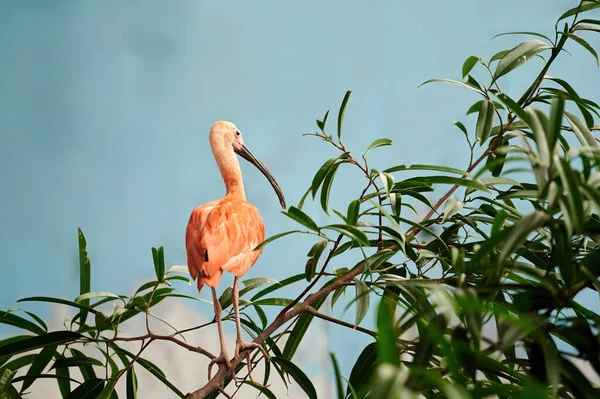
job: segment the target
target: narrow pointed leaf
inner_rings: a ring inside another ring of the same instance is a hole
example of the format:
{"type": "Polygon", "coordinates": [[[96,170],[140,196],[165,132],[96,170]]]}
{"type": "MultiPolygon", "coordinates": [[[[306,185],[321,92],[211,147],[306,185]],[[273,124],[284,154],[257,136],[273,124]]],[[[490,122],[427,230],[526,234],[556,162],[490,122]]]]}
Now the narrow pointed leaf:
{"type": "Polygon", "coordinates": [[[348,207],[346,220],[348,225],[356,226],[358,222],[360,210],[360,201],[358,200],[355,200],[351,201],[348,207]]]}
{"type": "Polygon", "coordinates": [[[137,378],[133,364],[127,371],[126,380],[126,394],[127,399],[136,399],[137,397],[138,383],[137,378]]]}
{"type": "Polygon", "coordinates": [[[392,140],[387,138],[380,138],[371,143],[362,156],[366,156],[372,149],[383,146],[388,146],[392,145],[392,140]]]}
{"type": "Polygon", "coordinates": [[[152,249],[152,253],[155,271],[157,279],[159,282],[163,281],[165,269],[164,256],[164,252],[163,247],[155,248],[154,246],[152,249]]]}
{"type": "Polygon", "coordinates": [[[468,75],[479,60],[479,57],[475,56],[471,56],[467,58],[463,64],[462,69],[462,77],[463,79],[468,75]]]}
{"type": "MultiPolygon", "coordinates": [[[[37,374],[41,374],[52,359],[55,353],[56,353],[57,345],[51,345],[43,348],[34,361],[28,370],[26,375],[30,377],[37,374]]],[[[21,393],[31,386],[35,379],[28,379],[23,382],[21,389],[21,393]]]]}
{"type": "Polygon", "coordinates": [[[338,140],[342,139],[341,138],[342,126],[345,110],[347,105],[347,103],[351,94],[351,91],[347,91],[341,104],[340,107],[338,114],[338,122],[337,126],[338,140]]]}
{"type": "Polygon", "coordinates": [[[576,14],[579,14],[593,9],[600,8],[600,3],[593,1],[584,1],[580,6],[573,8],[569,10],[563,14],[558,18],[557,23],[563,19],[567,18],[576,14]]]}
{"type": "MultiPolygon", "coordinates": [[[[91,269],[90,260],[86,249],[87,245],[85,237],[81,229],[78,227],[79,260],[80,268],[80,295],[87,293],[91,291],[91,269]]],[[[85,323],[87,316],[87,312],[84,308],[80,313],[80,323],[82,326],[86,324],[85,323]]],[[[83,300],[81,305],[88,306],[89,304],[89,300],[83,300]]]]}
{"type": "Polygon", "coordinates": [[[26,319],[16,315],[8,311],[4,311],[0,310],[0,323],[14,326],[22,329],[27,330],[36,334],[43,334],[47,332],[43,328],[32,322],[26,319]]]}
{"type": "Polygon", "coordinates": [[[363,246],[368,246],[369,242],[367,237],[364,232],[357,227],[353,226],[338,224],[328,225],[323,227],[323,229],[327,229],[336,231],[346,236],[355,241],[359,244],[363,246]]]}
{"type": "Polygon", "coordinates": [[[502,57],[498,64],[494,73],[494,81],[501,77],[527,62],[537,54],[553,47],[540,40],[534,39],[522,43],[512,49],[502,57]]]}
{"type": "Polygon", "coordinates": [[[486,100],[481,103],[481,107],[479,111],[476,127],[476,135],[477,141],[479,141],[481,146],[486,142],[490,135],[492,129],[492,125],[494,120],[494,115],[495,109],[493,104],[490,100],[486,100]]]}
{"type": "MultiPolygon", "coordinates": [[[[366,346],[358,357],[351,371],[349,379],[349,383],[358,394],[363,397],[365,392],[368,388],[368,382],[375,369],[378,360],[377,353],[377,342],[372,342],[366,346]]],[[[349,386],[346,391],[346,396],[352,395],[349,386]]]]}
{"type": "Polygon", "coordinates": [[[336,388],[337,398],[340,399],[345,399],[344,390],[343,388],[342,377],[337,360],[334,353],[330,351],[330,358],[332,362],[333,368],[336,384],[336,388]]]}
{"type": "Polygon", "coordinates": [[[434,79],[431,79],[424,82],[417,87],[420,87],[427,84],[435,82],[444,83],[460,86],[474,91],[482,95],[484,95],[483,91],[475,86],[474,85],[459,81],[448,79],[443,79],[438,78],[434,79]]]}
{"type": "Polygon", "coordinates": [[[281,233],[275,235],[270,237],[258,245],[254,250],[256,250],[260,249],[271,242],[272,242],[282,237],[295,233],[301,233],[304,231],[298,230],[291,230],[293,231],[288,231],[281,233]]]}
{"type": "Polygon", "coordinates": [[[308,398],[313,399],[317,399],[317,395],[316,390],[313,385],[310,379],[304,373],[300,368],[290,361],[284,358],[278,357],[272,357],[271,361],[277,364],[293,378],[307,395],[308,398]]]}
{"type": "Polygon", "coordinates": [[[507,32],[499,34],[496,35],[491,38],[494,39],[502,36],[509,35],[528,35],[540,37],[545,39],[552,44],[552,40],[548,37],[547,36],[540,33],[527,31],[517,31],[515,32],[507,32]]]}
{"type": "Polygon", "coordinates": [[[583,147],[584,146],[588,146],[596,149],[599,145],[594,136],[585,124],[575,115],[569,112],[565,111],[564,113],[567,120],[573,130],[573,132],[583,147]]]}
{"type": "Polygon", "coordinates": [[[587,50],[594,58],[598,66],[600,67],[600,60],[597,53],[593,47],[586,41],[580,37],[576,35],[564,32],[560,32],[563,34],[567,36],[587,50]]]}
{"type": "Polygon", "coordinates": [[[311,230],[319,232],[319,228],[312,218],[311,218],[306,214],[304,212],[293,206],[290,206],[287,211],[283,211],[282,213],[311,230]]]}
{"type": "Polygon", "coordinates": [[[71,331],[56,331],[41,335],[23,339],[1,346],[0,347],[0,358],[5,356],[12,355],[52,345],[58,345],[73,341],[83,337],[79,334],[71,331]]]}
{"type": "Polygon", "coordinates": [[[459,200],[456,196],[451,196],[446,202],[444,208],[444,216],[442,222],[443,223],[450,218],[459,212],[463,208],[464,204],[463,202],[459,200]]]}
{"type": "Polygon", "coordinates": [[[370,299],[370,291],[367,285],[360,279],[354,279],[356,291],[356,306],[355,325],[359,325],[364,318],[367,313],[369,309],[370,299]]]}

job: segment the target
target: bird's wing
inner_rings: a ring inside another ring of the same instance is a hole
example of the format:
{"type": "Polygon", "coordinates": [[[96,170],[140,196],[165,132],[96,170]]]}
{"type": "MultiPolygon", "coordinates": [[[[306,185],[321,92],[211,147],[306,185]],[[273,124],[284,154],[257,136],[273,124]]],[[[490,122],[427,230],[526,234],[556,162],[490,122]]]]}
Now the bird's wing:
{"type": "Polygon", "coordinates": [[[254,206],[244,201],[232,200],[226,198],[213,205],[209,210],[201,209],[195,219],[193,213],[187,231],[191,238],[187,240],[188,256],[188,263],[192,277],[199,276],[198,286],[205,283],[211,286],[218,284],[224,269],[237,276],[243,275],[255,262],[262,250],[254,251],[254,248],[264,240],[265,233],[262,218],[254,206]]]}

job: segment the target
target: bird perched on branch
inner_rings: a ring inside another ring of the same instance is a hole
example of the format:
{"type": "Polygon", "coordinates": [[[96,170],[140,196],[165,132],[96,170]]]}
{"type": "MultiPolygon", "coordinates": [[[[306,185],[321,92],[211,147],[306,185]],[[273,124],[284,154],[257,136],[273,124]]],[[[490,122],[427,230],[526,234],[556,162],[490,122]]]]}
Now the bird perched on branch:
{"type": "MultiPolygon", "coordinates": [[[[198,206],[191,214],[186,232],[186,246],[189,272],[200,290],[205,284],[211,287],[215,314],[217,320],[221,351],[220,355],[211,360],[209,364],[208,377],[210,381],[212,365],[223,362],[235,376],[224,342],[221,313],[222,311],[215,288],[220,282],[224,270],[235,275],[232,296],[237,332],[234,358],[239,360],[241,352],[247,348],[257,348],[268,358],[266,351],[258,344],[244,341],[241,332],[239,308],[239,279],[253,266],[263,249],[254,250],[264,239],[265,233],[264,223],[256,207],[246,201],[240,165],[235,154],[239,155],[257,167],[266,177],[276,192],[282,207],[286,208],[284,196],[280,187],[266,167],[249,149],[244,143],[240,130],[231,122],[219,121],[212,126],[209,135],[210,146],[226,187],[226,194],[223,198],[198,206]]],[[[248,368],[250,373],[250,362],[248,358],[248,368]]]]}

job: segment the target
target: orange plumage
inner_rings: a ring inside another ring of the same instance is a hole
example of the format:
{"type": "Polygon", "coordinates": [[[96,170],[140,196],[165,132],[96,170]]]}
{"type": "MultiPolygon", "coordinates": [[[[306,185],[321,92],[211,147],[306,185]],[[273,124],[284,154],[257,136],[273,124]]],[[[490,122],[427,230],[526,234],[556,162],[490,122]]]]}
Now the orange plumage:
{"type": "Polygon", "coordinates": [[[262,252],[262,248],[254,252],[255,247],[264,240],[265,232],[263,221],[256,207],[247,202],[228,195],[222,199],[204,204],[196,208],[191,214],[186,232],[186,244],[189,270],[192,277],[197,283],[199,291],[205,283],[212,287],[216,287],[219,283],[224,269],[237,277],[243,276],[254,264],[262,252]]]}
{"type": "MultiPolygon", "coordinates": [[[[225,347],[220,305],[215,287],[219,284],[224,270],[235,275],[231,297],[235,315],[237,335],[234,358],[239,359],[240,353],[246,348],[258,348],[267,359],[268,355],[261,345],[251,342],[247,343],[242,339],[239,304],[239,279],[253,266],[263,250],[254,250],[265,238],[265,228],[257,208],[246,201],[240,166],[236,154],[241,156],[259,169],[270,182],[280,200],[281,206],[285,209],[285,200],[281,189],[264,164],[257,159],[244,143],[239,130],[230,122],[219,121],[212,126],[209,136],[210,146],[226,187],[226,195],[222,198],[197,207],[191,214],[186,231],[186,245],[189,273],[196,282],[199,290],[207,283],[211,288],[220,341],[221,353],[209,363],[209,380],[212,365],[216,363],[224,363],[235,375],[225,347]]],[[[247,353],[247,364],[250,371],[249,353],[247,353]]]]}

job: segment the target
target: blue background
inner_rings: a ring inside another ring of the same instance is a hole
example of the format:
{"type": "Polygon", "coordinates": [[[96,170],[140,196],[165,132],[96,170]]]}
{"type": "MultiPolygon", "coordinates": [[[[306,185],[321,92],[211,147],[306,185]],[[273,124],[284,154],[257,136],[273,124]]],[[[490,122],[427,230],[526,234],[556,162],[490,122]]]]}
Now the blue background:
{"type": "MultiPolygon", "coordinates": [[[[347,147],[359,155],[374,138],[390,137],[395,145],[371,153],[370,165],[379,169],[399,164],[432,163],[464,168],[469,149],[451,120],[460,119],[474,132],[474,119],[463,114],[478,98],[472,92],[448,85],[416,87],[430,77],[460,78],[461,65],[469,55],[488,57],[529,38],[512,36],[489,40],[497,33],[519,30],[538,31],[552,36],[555,18],[579,2],[563,0],[447,1],[411,2],[390,1],[222,2],[194,1],[29,1],[0,1],[0,233],[1,275],[0,308],[14,307],[17,298],[40,295],[74,298],[79,292],[76,230],[79,225],[86,235],[92,266],[92,290],[131,294],[137,284],[153,277],[150,247],[164,245],[168,265],[185,263],[184,232],[192,208],[224,195],[224,187],[208,146],[207,133],[213,121],[224,119],[238,124],[250,148],[267,164],[285,192],[289,205],[297,204],[319,166],[336,152],[320,140],[300,136],[317,128],[314,121],[331,108],[334,117],[346,90],[354,90],[345,117],[344,140],[347,147]]],[[[312,239],[291,236],[270,244],[247,277],[270,277],[277,280],[302,272],[312,239]]],[[[549,74],[569,80],[581,96],[597,99],[600,74],[591,56],[572,42],[549,74]]],[[[261,173],[242,162],[247,196],[262,212],[269,236],[296,227],[281,213],[276,196],[261,173]]],[[[336,351],[346,374],[369,337],[334,327],[330,331],[330,348],[336,351]]],[[[357,172],[349,170],[339,173],[331,199],[333,208],[346,209],[349,196],[357,196],[362,179],[357,172]]],[[[542,65],[537,58],[501,81],[503,89],[516,98],[542,65]]],[[[331,222],[310,200],[304,209],[321,225],[331,222]]],[[[583,34],[591,44],[600,47],[599,35],[583,34]]],[[[49,317],[49,306],[27,306],[49,317]]],[[[212,306],[201,304],[196,307],[210,318],[212,306]]],[[[180,285],[181,293],[195,294],[195,288],[180,285]]],[[[334,132],[336,118],[330,118],[329,131],[334,132]]],[[[222,289],[231,283],[231,277],[225,277],[222,289]]],[[[352,322],[352,310],[343,316],[352,322]]],[[[374,327],[371,316],[364,325],[374,327]]],[[[208,289],[199,295],[210,299],[208,289]]],[[[485,77],[483,68],[475,76],[485,77]]]]}

